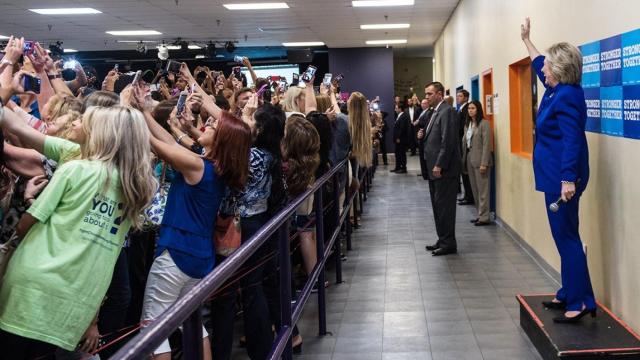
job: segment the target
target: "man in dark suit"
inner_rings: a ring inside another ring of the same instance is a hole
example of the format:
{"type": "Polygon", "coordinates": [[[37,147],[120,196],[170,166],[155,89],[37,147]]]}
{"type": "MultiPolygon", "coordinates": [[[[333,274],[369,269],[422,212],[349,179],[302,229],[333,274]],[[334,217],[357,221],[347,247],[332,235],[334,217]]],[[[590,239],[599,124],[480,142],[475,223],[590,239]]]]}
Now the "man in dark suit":
{"type": "Polygon", "coordinates": [[[458,120],[455,109],[443,100],[444,96],[444,86],[438,82],[432,82],[425,87],[426,98],[430,106],[434,108],[433,114],[425,130],[420,131],[418,138],[424,138],[425,161],[427,166],[431,199],[434,215],[438,240],[434,245],[427,245],[426,249],[434,256],[453,254],[457,252],[457,245],[455,233],[456,201],[459,175],[461,170],[461,162],[460,149],[458,141],[458,120]]]}
{"type": "Polygon", "coordinates": [[[422,111],[421,105],[417,95],[413,94],[409,101],[409,105],[406,112],[408,112],[409,118],[411,124],[410,131],[410,142],[409,147],[411,151],[411,156],[415,156],[417,148],[418,143],[417,136],[417,121],[422,111]]]}
{"type": "Polygon", "coordinates": [[[393,134],[393,138],[395,146],[396,167],[390,172],[401,173],[407,173],[406,164],[407,166],[407,157],[406,153],[409,145],[411,132],[410,129],[411,125],[409,116],[406,110],[403,110],[397,118],[394,124],[393,134]]]}
{"type": "MultiPolygon", "coordinates": [[[[459,107],[458,112],[458,122],[459,130],[458,134],[459,138],[459,145],[462,150],[463,133],[465,125],[467,118],[467,105],[469,101],[469,91],[462,89],[457,92],[456,97],[456,101],[459,107]]],[[[470,181],[469,176],[466,174],[461,172],[462,182],[464,190],[464,197],[458,200],[458,205],[470,205],[475,204],[470,181]]]]}
{"type": "MultiPolygon", "coordinates": [[[[422,129],[422,130],[426,129],[428,123],[433,113],[433,108],[429,108],[429,103],[425,98],[420,103],[422,111],[420,115],[416,121],[416,125],[417,133],[422,129]]],[[[424,137],[417,140],[418,144],[418,148],[420,165],[421,170],[418,176],[424,177],[424,180],[428,180],[428,173],[426,163],[424,156],[424,137]]]]}

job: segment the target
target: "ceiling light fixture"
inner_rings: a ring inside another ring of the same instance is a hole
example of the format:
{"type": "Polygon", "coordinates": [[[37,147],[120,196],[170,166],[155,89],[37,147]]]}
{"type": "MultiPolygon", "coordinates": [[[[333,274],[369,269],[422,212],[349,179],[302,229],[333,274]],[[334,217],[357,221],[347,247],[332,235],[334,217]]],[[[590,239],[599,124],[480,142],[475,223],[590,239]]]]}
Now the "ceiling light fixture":
{"type": "Polygon", "coordinates": [[[51,8],[49,9],[29,9],[29,11],[44,15],[70,15],[91,14],[99,14],[103,12],[92,8],[51,8]]]}
{"type": "Polygon", "coordinates": [[[369,24],[365,25],[360,25],[360,29],[364,30],[383,29],[403,29],[410,28],[410,24],[369,24]]]}
{"type": "Polygon", "coordinates": [[[181,48],[181,46],[179,45],[159,45],[156,47],[157,49],[166,48],[168,50],[180,50],[181,48]]]}
{"type": "Polygon", "coordinates": [[[125,31],[106,31],[107,34],[118,36],[139,36],[158,35],[162,35],[162,33],[154,30],[127,30],[125,31]]]}
{"type": "Polygon", "coordinates": [[[281,9],[285,9],[289,8],[288,4],[282,2],[277,3],[247,3],[241,4],[237,3],[233,4],[223,4],[224,7],[229,10],[262,10],[281,9]]]}
{"type": "Polygon", "coordinates": [[[361,1],[352,1],[352,7],[374,7],[395,6],[405,6],[414,5],[414,0],[365,0],[361,1]]]}
{"type": "Polygon", "coordinates": [[[367,46],[368,45],[382,45],[401,44],[406,44],[408,40],[404,39],[396,39],[394,40],[374,40],[366,41],[367,46]]]}
{"type": "Polygon", "coordinates": [[[188,45],[188,49],[194,50],[201,49],[202,49],[202,47],[198,45],[195,45],[191,44],[193,45],[188,45]]]}
{"type": "Polygon", "coordinates": [[[282,45],[286,47],[294,47],[313,46],[323,46],[326,44],[323,42],[286,42],[282,44],[282,45]]]}
{"type": "Polygon", "coordinates": [[[79,51],[74,49],[69,48],[65,48],[64,50],[63,48],[63,53],[75,53],[79,51]]]}
{"type": "Polygon", "coordinates": [[[9,39],[9,37],[8,36],[0,35],[0,39],[9,39]]]}

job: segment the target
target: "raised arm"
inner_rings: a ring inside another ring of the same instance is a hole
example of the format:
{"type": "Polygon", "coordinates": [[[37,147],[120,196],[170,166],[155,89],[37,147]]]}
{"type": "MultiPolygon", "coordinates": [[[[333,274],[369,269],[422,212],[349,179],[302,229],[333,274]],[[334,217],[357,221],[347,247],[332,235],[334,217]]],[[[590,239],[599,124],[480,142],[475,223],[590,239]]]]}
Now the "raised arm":
{"type": "Polygon", "coordinates": [[[16,114],[8,108],[4,107],[3,115],[0,119],[0,127],[16,136],[24,146],[35,150],[42,154],[44,150],[45,135],[31,127],[22,119],[16,114]]]}
{"type": "Polygon", "coordinates": [[[306,86],[305,91],[305,115],[317,110],[317,103],[313,86],[315,78],[315,75],[309,82],[306,86]]]}
{"type": "Polygon", "coordinates": [[[532,61],[541,54],[530,40],[530,19],[527,17],[524,24],[521,24],[521,38],[525,45],[528,51],[529,55],[532,61]]]}
{"type": "Polygon", "coordinates": [[[81,65],[77,62],[76,63],[76,67],[75,65],[74,71],[76,74],[76,78],[73,80],[67,83],[66,84],[73,93],[75,94],[78,90],[80,88],[88,83],[87,77],[85,72],[81,65]]]}
{"type": "Polygon", "coordinates": [[[248,57],[243,57],[243,65],[248,68],[248,70],[252,79],[253,84],[255,84],[258,78],[256,74],[248,57]]]}
{"type": "Polygon", "coordinates": [[[207,94],[197,83],[195,79],[191,73],[188,66],[183,62],[180,71],[180,75],[187,81],[189,86],[195,85],[195,91],[202,95],[202,103],[201,107],[205,109],[205,111],[214,117],[214,118],[219,119],[221,115],[222,110],[218,107],[212,97],[207,94]]]}

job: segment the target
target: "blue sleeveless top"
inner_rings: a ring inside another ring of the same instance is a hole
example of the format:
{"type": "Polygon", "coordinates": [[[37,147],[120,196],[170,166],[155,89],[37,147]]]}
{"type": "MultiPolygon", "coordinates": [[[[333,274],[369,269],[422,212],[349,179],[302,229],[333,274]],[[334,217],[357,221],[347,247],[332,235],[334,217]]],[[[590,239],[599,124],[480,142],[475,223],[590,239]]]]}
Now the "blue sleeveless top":
{"type": "Polygon", "coordinates": [[[215,251],[212,238],[216,217],[221,200],[225,192],[225,183],[216,175],[214,166],[211,162],[203,159],[204,167],[204,173],[200,182],[194,185],[187,184],[182,174],[176,171],[167,198],[163,219],[157,244],[156,256],[160,255],[164,250],[168,250],[172,258],[180,270],[189,276],[195,278],[202,278],[212,270],[215,264],[215,251]]]}

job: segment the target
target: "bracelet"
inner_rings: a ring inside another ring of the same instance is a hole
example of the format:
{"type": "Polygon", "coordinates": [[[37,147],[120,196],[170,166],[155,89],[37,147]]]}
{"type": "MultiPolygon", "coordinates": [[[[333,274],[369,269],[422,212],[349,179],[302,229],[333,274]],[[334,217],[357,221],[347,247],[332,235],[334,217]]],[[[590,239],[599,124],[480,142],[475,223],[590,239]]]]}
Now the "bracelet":
{"type": "Polygon", "coordinates": [[[561,184],[576,184],[572,181],[567,181],[563,180],[562,179],[561,184]]]}
{"type": "Polygon", "coordinates": [[[62,78],[62,75],[59,73],[55,74],[47,74],[48,79],[51,80],[55,79],[62,78]]]}
{"type": "Polygon", "coordinates": [[[177,140],[178,143],[181,144],[181,139],[186,136],[187,136],[186,132],[185,134],[180,135],[177,140]]]}

